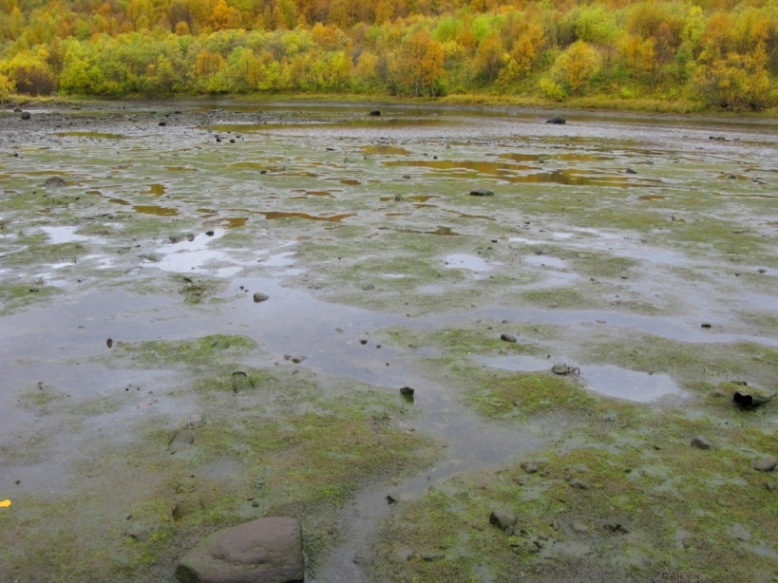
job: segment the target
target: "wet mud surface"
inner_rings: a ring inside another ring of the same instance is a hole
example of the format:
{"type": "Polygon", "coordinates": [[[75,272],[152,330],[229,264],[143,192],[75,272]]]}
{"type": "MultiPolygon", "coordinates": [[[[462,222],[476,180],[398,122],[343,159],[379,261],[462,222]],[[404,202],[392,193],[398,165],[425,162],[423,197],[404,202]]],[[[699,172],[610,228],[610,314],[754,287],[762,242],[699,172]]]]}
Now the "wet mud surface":
{"type": "Polygon", "coordinates": [[[778,125],[769,120],[571,114],[565,126],[546,124],[544,112],[388,107],[373,118],[371,105],[176,103],[106,103],[32,110],[31,120],[0,112],[0,364],[0,499],[12,502],[0,510],[0,579],[12,581],[172,581],[177,558],[207,533],[256,517],[289,514],[302,519],[309,582],[410,581],[775,581],[778,575],[778,496],[775,473],[754,470],[751,462],[778,454],[778,418],[774,402],[747,411],[734,406],[731,396],[744,385],[774,392],[778,383],[778,162],[778,125]],[[495,508],[514,518],[511,525],[489,523],[495,508]],[[689,444],[700,435],[711,451],[689,444]],[[399,394],[400,387],[414,387],[412,399],[399,394]]]}

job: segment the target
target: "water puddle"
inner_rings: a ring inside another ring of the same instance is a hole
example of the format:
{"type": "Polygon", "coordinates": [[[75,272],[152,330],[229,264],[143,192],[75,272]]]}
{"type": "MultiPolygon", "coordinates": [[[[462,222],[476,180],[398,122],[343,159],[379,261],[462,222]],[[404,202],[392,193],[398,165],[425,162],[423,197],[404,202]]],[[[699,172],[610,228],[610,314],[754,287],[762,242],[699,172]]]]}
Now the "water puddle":
{"type": "Polygon", "coordinates": [[[58,227],[40,227],[46,233],[50,240],[51,244],[60,244],[64,243],[85,241],[89,240],[89,237],[75,234],[75,231],[79,228],[74,226],[62,226],[58,227]]]}
{"type": "Polygon", "coordinates": [[[483,275],[493,270],[495,265],[502,265],[498,262],[490,263],[479,257],[467,254],[452,254],[444,257],[444,263],[447,268],[452,269],[464,269],[473,272],[474,279],[481,279],[487,276],[483,275]]]}
{"type": "MultiPolygon", "coordinates": [[[[587,365],[580,367],[580,377],[584,382],[586,388],[605,396],[628,400],[635,402],[646,403],[658,400],[666,395],[683,393],[678,386],[669,376],[661,374],[652,374],[624,369],[613,365],[587,365]]],[[[506,357],[480,357],[475,359],[480,363],[490,367],[520,372],[531,372],[550,371],[553,364],[548,360],[523,355],[506,357]]]]}
{"type": "Polygon", "coordinates": [[[353,216],[357,213],[351,213],[329,216],[316,216],[305,213],[297,212],[259,212],[268,220],[296,218],[313,221],[336,222],[340,222],[345,219],[353,216]]]}
{"type": "Polygon", "coordinates": [[[544,255],[533,255],[524,257],[523,262],[530,265],[546,267],[552,267],[558,269],[564,269],[568,266],[564,260],[544,255]]]}
{"type": "MultiPolygon", "coordinates": [[[[177,209],[152,205],[133,205],[133,210],[138,213],[159,216],[176,216],[180,213],[177,209]]],[[[119,199],[111,199],[113,203],[119,199]]]]}
{"type": "Polygon", "coordinates": [[[227,252],[208,248],[209,243],[222,237],[227,232],[223,229],[215,229],[212,235],[202,234],[193,237],[191,241],[186,239],[157,249],[155,253],[164,256],[154,264],[163,271],[186,274],[212,274],[218,277],[231,277],[242,271],[243,265],[236,265],[227,252]]]}

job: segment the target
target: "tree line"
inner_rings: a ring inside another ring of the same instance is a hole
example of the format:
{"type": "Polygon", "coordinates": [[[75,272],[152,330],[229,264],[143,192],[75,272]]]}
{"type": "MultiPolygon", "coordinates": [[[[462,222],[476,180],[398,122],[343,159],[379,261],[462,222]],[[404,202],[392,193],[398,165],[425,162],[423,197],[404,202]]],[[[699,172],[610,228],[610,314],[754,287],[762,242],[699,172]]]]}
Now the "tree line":
{"type": "Polygon", "coordinates": [[[774,0],[746,2],[622,1],[602,2],[498,0],[83,0],[0,0],[0,98],[16,93],[33,95],[64,94],[113,97],[291,92],[423,96],[479,93],[528,96],[559,101],[590,95],[606,100],[650,99],[699,102],[703,107],[758,111],[778,102],[778,2],[774,0]]]}

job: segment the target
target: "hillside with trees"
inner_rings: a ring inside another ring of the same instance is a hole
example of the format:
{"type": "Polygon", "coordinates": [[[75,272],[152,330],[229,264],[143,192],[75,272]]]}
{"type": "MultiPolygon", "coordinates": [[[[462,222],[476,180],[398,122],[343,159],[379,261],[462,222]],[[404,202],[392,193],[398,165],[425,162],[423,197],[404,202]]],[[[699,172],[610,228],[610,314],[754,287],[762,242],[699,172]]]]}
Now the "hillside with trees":
{"type": "Polygon", "coordinates": [[[698,108],[760,111],[778,102],[778,2],[753,0],[736,4],[723,0],[693,3],[680,1],[600,2],[497,0],[74,0],[0,0],[0,98],[13,93],[29,95],[79,95],[103,97],[226,94],[355,94],[369,97],[475,95],[562,102],[586,98],[604,103],[621,102],[689,103],[698,108]]]}

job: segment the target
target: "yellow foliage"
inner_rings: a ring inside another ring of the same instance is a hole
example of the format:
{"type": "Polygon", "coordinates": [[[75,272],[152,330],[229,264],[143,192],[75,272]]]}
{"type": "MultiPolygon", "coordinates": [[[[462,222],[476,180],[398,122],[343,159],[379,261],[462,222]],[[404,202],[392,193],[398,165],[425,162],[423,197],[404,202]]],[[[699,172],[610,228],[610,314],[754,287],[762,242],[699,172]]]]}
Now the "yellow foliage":
{"type": "Polygon", "coordinates": [[[552,68],[551,75],[555,82],[564,88],[566,93],[577,94],[581,92],[590,78],[599,70],[599,54],[585,42],[579,40],[574,43],[557,58],[552,68]]]}
{"type": "Polygon", "coordinates": [[[179,36],[185,36],[190,34],[190,29],[188,25],[185,21],[179,21],[175,26],[175,34],[179,36]]]}

